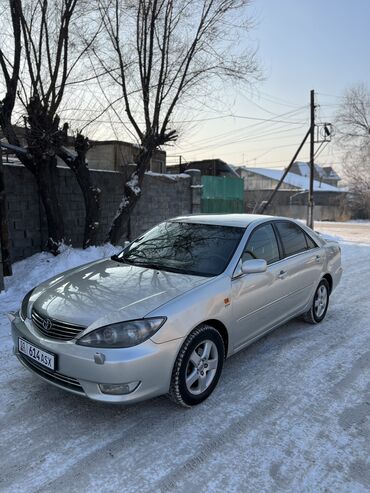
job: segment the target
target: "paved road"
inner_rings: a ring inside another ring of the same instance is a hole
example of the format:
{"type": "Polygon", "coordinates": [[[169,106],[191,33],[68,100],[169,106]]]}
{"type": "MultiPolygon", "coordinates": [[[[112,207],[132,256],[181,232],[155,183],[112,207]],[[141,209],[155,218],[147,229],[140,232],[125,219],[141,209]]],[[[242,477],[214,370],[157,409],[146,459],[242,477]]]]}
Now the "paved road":
{"type": "Polygon", "coordinates": [[[370,483],[370,294],[370,247],[358,245],[343,245],[345,274],[341,285],[335,293],[325,323],[312,327],[297,320],[287,324],[232,358],[226,364],[218,389],[207,402],[191,410],[182,410],[161,397],[129,408],[95,403],[66,393],[43,383],[23,369],[11,355],[11,344],[8,334],[1,338],[0,363],[1,400],[0,415],[1,444],[0,491],[5,492],[151,492],[279,492],[368,492],[370,483]]]}

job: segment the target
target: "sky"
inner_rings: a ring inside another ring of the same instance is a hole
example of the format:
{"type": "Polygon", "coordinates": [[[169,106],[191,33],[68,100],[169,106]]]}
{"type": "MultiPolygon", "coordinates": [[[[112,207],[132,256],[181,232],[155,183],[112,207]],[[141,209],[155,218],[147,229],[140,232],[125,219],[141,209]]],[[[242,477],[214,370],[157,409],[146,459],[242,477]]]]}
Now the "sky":
{"type": "MultiPolygon", "coordinates": [[[[220,158],[232,164],[280,168],[287,165],[307,131],[309,120],[309,94],[311,89],[315,90],[318,107],[316,113],[318,122],[333,121],[336,110],[345,90],[356,83],[370,84],[369,48],[370,44],[370,0],[324,0],[254,0],[249,11],[257,24],[245,40],[245,45],[258,45],[258,55],[264,71],[264,81],[256,85],[252,90],[237,88],[227,88],[223,97],[200,112],[198,124],[183,133],[177,147],[167,150],[169,163],[176,163],[180,154],[187,161],[209,158],[220,158]],[[224,116],[232,114],[239,117],[224,116]]],[[[321,149],[316,162],[340,168],[341,154],[335,144],[331,143],[321,149]]],[[[299,156],[299,160],[308,160],[308,144],[299,156]]]]}

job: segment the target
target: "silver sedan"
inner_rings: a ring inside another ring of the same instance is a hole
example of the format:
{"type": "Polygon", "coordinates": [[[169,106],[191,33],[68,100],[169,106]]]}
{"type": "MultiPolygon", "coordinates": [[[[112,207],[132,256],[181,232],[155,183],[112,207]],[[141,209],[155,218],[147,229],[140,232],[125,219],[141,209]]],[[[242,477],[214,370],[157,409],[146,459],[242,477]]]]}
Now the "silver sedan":
{"type": "Polygon", "coordinates": [[[68,391],[100,401],[130,403],[167,393],[176,403],[188,407],[199,404],[213,392],[221,375],[224,360],[290,319],[301,316],[309,323],[320,323],[326,315],[330,296],[340,281],[342,272],[340,246],[335,242],[327,241],[300,223],[284,218],[238,214],[196,215],[174,218],[158,225],[128,245],[120,254],[73,269],[44,282],[27,294],[18,313],[10,314],[15,354],[24,366],[43,379],[68,391]]]}

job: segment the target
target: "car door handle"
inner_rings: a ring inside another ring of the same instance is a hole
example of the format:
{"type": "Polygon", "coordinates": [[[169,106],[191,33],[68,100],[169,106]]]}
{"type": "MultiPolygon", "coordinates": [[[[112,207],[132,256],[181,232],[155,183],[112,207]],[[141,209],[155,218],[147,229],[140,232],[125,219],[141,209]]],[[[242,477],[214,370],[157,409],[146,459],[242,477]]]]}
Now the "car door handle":
{"type": "Polygon", "coordinates": [[[319,263],[321,262],[321,256],[320,255],[316,255],[315,258],[316,262],[319,263]]]}
{"type": "Polygon", "coordinates": [[[277,276],[278,279],[282,279],[286,278],[287,274],[287,272],[283,270],[281,270],[277,276]]]}

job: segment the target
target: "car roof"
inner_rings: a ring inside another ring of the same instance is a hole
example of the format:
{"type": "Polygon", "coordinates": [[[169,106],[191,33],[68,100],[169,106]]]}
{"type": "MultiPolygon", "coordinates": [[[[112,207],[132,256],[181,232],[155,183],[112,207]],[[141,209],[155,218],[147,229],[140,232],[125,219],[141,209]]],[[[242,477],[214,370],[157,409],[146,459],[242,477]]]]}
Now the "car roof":
{"type": "Polygon", "coordinates": [[[258,225],[272,220],[289,221],[298,225],[307,233],[314,238],[317,243],[321,246],[325,243],[324,239],[316,232],[307,227],[302,221],[287,217],[255,214],[195,214],[191,215],[181,216],[170,219],[170,221],[216,225],[225,226],[230,226],[246,228],[252,224],[258,225]]]}
{"type": "MultiPolygon", "coordinates": [[[[277,216],[271,216],[255,214],[195,214],[189,215],[176,217],[171,219],[171,221],[182,222],[205,224],[210,224],[224,226],[228,226],[241,227],[245,228],[252,223],[259,222],[266,220],[277,219],[277,216]]],[[[285,218],[278,218],[281,219],[287,219],[285,218]]]]}

